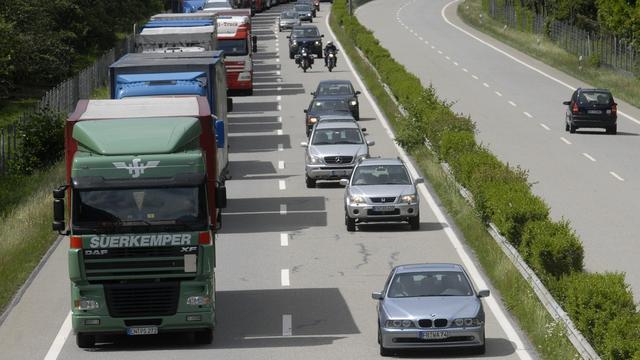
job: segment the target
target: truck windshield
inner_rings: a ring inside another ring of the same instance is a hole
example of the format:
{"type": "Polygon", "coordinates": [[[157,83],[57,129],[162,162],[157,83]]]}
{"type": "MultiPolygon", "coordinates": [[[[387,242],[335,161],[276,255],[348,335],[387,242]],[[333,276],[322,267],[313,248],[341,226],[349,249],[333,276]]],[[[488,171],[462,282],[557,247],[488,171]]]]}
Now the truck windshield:
{"type": "Polygon", "coordinates": [[[89,232],[94,230],[118,232],[155,231],[172,231],[207,227],[205,192],[204,187],[164,187],[157,188],[106,189],[94,190],[75,190],[74,195],[73,221],[75,232],[89,232]]]}
{"type": "Polygon", "coordinates": [[[241,40],[235,39],[224,40],[218,39],[218,50],[224,50],[225,55],[234,56],[243,56],[248,54],[248,48],[246,39],[239,39],[241,40]]]}

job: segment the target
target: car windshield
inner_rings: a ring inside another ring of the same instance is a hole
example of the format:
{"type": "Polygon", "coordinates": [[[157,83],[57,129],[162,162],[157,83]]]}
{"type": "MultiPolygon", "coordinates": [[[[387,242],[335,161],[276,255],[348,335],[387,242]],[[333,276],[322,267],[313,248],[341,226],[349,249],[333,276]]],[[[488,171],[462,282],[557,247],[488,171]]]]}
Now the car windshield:
{"type": "Polygon", "coordinates": [[[281,13],[281,18],[284,19],[297,19],[298,17],[297,13],[293,12],[285,12],[281,13]]]}
{"type": "Polygon", "coordinates": [[[344,83],[339,84],[333,83],[326,84],[320,84],[316,92],[316,96],[323,96],[344,95],[353,95],[354,92],[350,84],[344,83]]]}
{"type": "Polygon", "coordinates": [[[314,133],[312,141],[312,145],[324,145],[347,144],[362,144],[363,142],[359,129],[353,128],[339,128],[337,129],[317,129],[314,133]]]}
{"type": "Polygon", "coordinates": [[[318,113],[319,112],[342,111],[350,111],[349,106],[347,101],[343,99],[334,99],[330,100],[314,100],[309,111],[318,113]]]}
{"type": "Polygon", "coordinates": [[[311,27],[307,27],[309,28],[297,28],[293,30],[292,35],[292,36],[297,37],[315,37],[319,36],[319,33],[317,28],[311,27]]]}
{"type": "Polygon", "coordinates": [[[300,4],[302,5],[295,5],[295,10],[299,12],[306,12],[311,11],[311,7],[310,6],[305,4],[300,4]]]}
{"type": "Polygon", "coordinates": [[[607,105],[613,102],[611,94],[607,92],[601,91],[582,91],[578,97],[578,103],[581,105],[607,105]]]}
{"type": "Polygon", "coordinates": [[[425,271],[423,272],[399,273],[394,276],[389,286],[388,297],[391,298],[414,297],[449,296],[469,296],[473,295],[472,289],[465,275],[459,271],[425,271]]]}
{"type": "Polygon", "coordinates": [[[218,50],[224,50],[225,55],[234,56],[242,56],[248,54],[248,45],[246,39],[218,39],[218,50]]]}
{"type": "MultiPolygon", "coordinates": [[[[73,210],[74,224],[80,227],[104,227],[116,230],[122,227],[129,228],[139,226],[165,226],[177,225],[184,227],[185,225],[198,226],[206,225],[206,205],[204,197],[204,187],[170,187],[115,189],[87,190],[75,190],[74,195],[74,206],[73,210]]],[[[128,229],[122,231],[132,231],[128,229]]]]}
{"type": "Polygon", "coordinates": [[[361,166],[358,166],[354,172],[352,180],[352,185],[411,185],[411,180],[404,166],[402,165],[384,165],[372,166],[365,165],[361,166]]]}

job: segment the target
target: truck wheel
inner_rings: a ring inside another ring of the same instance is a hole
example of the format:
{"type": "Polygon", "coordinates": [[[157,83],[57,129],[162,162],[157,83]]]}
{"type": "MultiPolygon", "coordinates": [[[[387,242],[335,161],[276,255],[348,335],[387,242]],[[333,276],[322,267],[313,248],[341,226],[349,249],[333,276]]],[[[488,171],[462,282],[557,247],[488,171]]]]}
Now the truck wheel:
{"type": "Polygon", "coordinates": [[[305,178],[306,183],[306,187],[309,188],[315,188],[316,186],[316,180],[311,178],[307,176],[305,178]]]}
{"type": "Polygon", "coordinates": [[[245,90],[245,95],[249,96],[253,95],[253,89],[247,89],[249,90],[245,90]]]}
{"type": "Polygon", "coordinates": [[[196,344],[205,345],[211,344],[213,340],[213,329],[206,329],[204,330],[196,331],[194,334],[194,339],[196,344]]]}
{"type": "Polygon", "coordinates": [[[348,232],[352,232],[356,231],[356,225],[355,218],[351,218],[345,211],[345,220],[346,228],[348,232]]]}
{"type": "Polygon", "coordinates": [[[93,348],[95,345],[95,335],[91,335],[82,333],[78,333],[77,335],[76,333],[76,342],[78,347],[81,348],[93,348]]]}
{"type": "Polygon", "coordinates": [[[420,226],[420,220],[419,216],[416,216],[409,218],[409,223],[411,230],[419,230],[420,226]]]}

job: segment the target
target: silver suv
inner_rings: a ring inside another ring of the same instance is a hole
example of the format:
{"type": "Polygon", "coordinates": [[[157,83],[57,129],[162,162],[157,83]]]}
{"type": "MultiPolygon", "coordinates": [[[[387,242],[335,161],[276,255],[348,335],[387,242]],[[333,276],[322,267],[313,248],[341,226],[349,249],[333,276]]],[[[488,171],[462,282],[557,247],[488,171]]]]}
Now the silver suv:
{"type": "Polygon", "coordinates": [[[408,221],[412,230],[418,230],[420,226],[419,209],[419,196],[417,192],[416,185],[425,181],[421,178],[412,180],[403,162],[399,159],[370,158],[361,160],[356,166],[350,179],[343,179],[339,182],[346,187],[344,200],[345,206],[345,223],[348,231],[356,231],[356,223],[371,222],[385,222],[408,221]]]}
{"type": "Polygon", "coordinates": [[[366,141],[363,133],[356,122],[319,122],[313,129],[309,142],[302,142],[301,146],[306,147],[305,163],[306,183],[307,188],[315,188],[317,180],[338,180],[350,177],[356,163],[363,158],[369,157],[369,147],[374,145],[374,141],[366,141]]]}

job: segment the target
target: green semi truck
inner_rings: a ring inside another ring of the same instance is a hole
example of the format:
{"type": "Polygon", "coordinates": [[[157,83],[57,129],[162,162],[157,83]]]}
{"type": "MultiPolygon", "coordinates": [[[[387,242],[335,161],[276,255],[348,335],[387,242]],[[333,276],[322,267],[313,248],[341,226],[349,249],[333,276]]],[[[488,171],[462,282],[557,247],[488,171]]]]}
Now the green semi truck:
{"type": "Polygon", "coordinates": [[[216,177],[216,145],[212,118],[206,98],[193,96],[173,98],[137,98],[118,100],[81,100],[66,122],[65,131],[66,184],[54,190],[54,216],[53,229],[69,236],[68,262],[71,285],[72,324],[78,346],[82,348],[92,347],[106,335],[152,335],[162,333],[184,331],[192,332],[197,343],[211,343],[215,324],[215,231],[220,227],[219,208],[226,206],[226,190],[216,177]],[[70,221],[65,224],[65,213],[70,221]]]}

